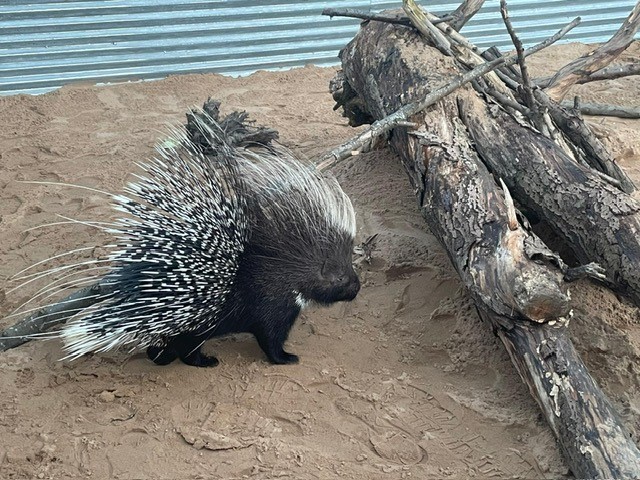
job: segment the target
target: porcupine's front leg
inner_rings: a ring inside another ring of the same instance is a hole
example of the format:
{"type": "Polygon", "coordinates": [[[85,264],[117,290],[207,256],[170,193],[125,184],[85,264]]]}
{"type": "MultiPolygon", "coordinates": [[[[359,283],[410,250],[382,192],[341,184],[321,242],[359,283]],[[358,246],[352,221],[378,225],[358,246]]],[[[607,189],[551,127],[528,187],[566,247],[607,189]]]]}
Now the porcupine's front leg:
{"type": "Polygon", "coordinates": [[[297,355],[289,353],[284,350],[284,344],[294,323],[300,312],[299,306],[283,305],[278,308],[274,305],[264,305],[258,312],[252,332],[255,336],[260,346],[267,356],[270,362],[277,364],[291,364],[298,363],[299,359],[297,355]]]}

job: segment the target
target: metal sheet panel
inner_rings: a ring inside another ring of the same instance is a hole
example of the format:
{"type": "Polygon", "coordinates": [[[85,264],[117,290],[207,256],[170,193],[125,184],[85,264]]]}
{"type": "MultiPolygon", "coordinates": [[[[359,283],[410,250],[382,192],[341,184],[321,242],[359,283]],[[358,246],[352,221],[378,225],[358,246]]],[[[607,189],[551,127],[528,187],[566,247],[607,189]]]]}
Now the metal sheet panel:
{"type": "MultiPolygon", "coordinates": [[[[283,68],[313,63],[317,65],[337,65],[337,53],[354,35],[358,27],[358,20],[321,17],[320,13],[324,7],[370,9],[377,10],[400,7],[400,1],[352,0],[295,2],[287,0],[6,0],[0,3],[0,94],[44,92],[73,81],[108,82],[156,78],[179,73],[214,72],[232,75],[244,75],[259,69],[283,68]]],[[[591,42],[602,41],[612,34],[634,6],[634,0],[600,1],[548,0],[510,0],[509,5],[514,23],[526,44],[532,44],[550,35],[579,13],[584,22],[567,39],[591,42]]],[[[497,1],[490,0],[463,31],[480,46],[498,45],[509,48],[510,44],[500,20],[497,1]]],[[[421,2],[435,13],[444,14],[457,6],[460,0],[421,2]]]]}

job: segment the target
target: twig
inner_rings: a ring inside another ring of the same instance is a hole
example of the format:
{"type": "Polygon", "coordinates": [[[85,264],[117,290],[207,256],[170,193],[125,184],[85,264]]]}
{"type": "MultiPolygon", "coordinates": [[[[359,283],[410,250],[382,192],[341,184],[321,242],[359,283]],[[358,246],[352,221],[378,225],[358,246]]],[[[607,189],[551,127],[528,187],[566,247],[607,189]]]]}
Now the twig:
{"type": "Polygon", "coordinates": [[[520,69],[520,74],[522,81],[522,86],[524,93],[524,101],[529,108],[532,114],[532,120],[537,129],[543,133],[549,133],[543,118],[542,114],[539,110],[533,94],[531,83],[523,52],[524,50],[522,43],[517,35],[509,17],[506,0],[500,0],[500,9],[503,20],[517,52],[518,62],[520,69]]]}
{"type": "Polygon", "coordinates": [[[466,0],[454,11],[450,15],[453,19],[447,23],[456,31],[460,31],[463,26],[478,12],[486,0],[466,0]]]}
{"type": "Polygon", "coordinates": [[[549,95],[553,98],[560,99],[564,97],[570,87],[578,82],[580,79],[587,78],[595,72],[606,66],[616,58],[633,42],[634,37],[640,26],[640,1],[638,1],[625,21],[615,34],[604,44],[593,51],[571,62],[556,73],[550,80],[546,88],[549,95]]]}
{"type": "Polygon", "coordinates": [[[588,103],[584,103],[580,102],[577,107],[574,102],[562,102],[561,105],[567,108],[572,108],[586,115],[609,116],[624,118],[636,119],[640,118],[640,108],[636,107],[630,107],[604,104],[588,103]]]}
{"type": "MultiPolygon", "coordinates": [[[[628,76],[640,75],[640,63],[631,63],[629,64],[617,65],[604,68],[587,76],[579,78],[576,82],[576,84],[583,84],[595,81],[611,80],[628,76]]],[[[546,88],[553,77],[552,76],[533,80],[535,85],[541,88],[546,88]]]]}
{"type": "Polygon", "coordinates": [[[370,20],[407,26],[412,26],[410,18],[398,15],[393,15],[377,14],[354,9],[341,9],[325,8],[320,15],[332,17],[345,17],[356,18],[364,20],[370,20]]]}
{"type": "MultiPolygon", "coordinates": [[[[364,20],[377,21],[386,23],[397,24],[412,27],[413,25],[410,19],[407,17],[399,15],[392,15],[376,13],[372,13],[365,11],[354,9],[340,9],[326,8],[322,11],[321,15],[332,17],[343,17],[356,18],[364,20]]],[[[447,15],[435,21],[432,21],[433,24],[444,22],[451,19],[451,16],[447,15]]]]}
{"type": "MultiPolygon", "coordinates": [[[[496,75],[511,89],[515,91],[519,88],[520,82],[520,76],[518,70],[513,66],[504,67],[504,66],[495,71],[496,75]]],[[[486,60],[490,61],[503,56],[499,49],[495,46],[494,46],[481,53],[481,57],[486,60]]]]}
{"type": "Polygon", "coordinates": [[[416,4],[414,0],[403,0],[403,9],[414,25],[420,32],[424,36],[432,39],[436,47],[443,53],[449,56],[453,56],[451,49],[451,43],[429,19],[423,10],[416,4]]]}
{"type": "Polygon", "coordinates": [[[531,111],[525,106],[511,99],[499,92],[491,88],[489,88],[484,91],[489,95],[492,96],[498,103],[506,107],[514,109],[522,114],[527,117],[531,117],[531,111]]]}
{"type": "MultiPolygon", "coordinates": [[[[376,121],[362,133],[324,155],[317,162],[317,168],[322,171],[332,168],[343,160],[352,156],[353,152],[358,152],[368,145],[377,137],[393,129],[400,122],[428,107],[464,85],[503,65],[514,65],[517,61],[517,55],[513,55],[506,57],[500,57],[490,62],[481,64],[465,74],[458,76],[446,85],[431,92],[421,101],[408,104],[383,119],[376,121]]],[[[572,22],[544,41],[524,51],[525,57],[533,54],[556,42],[579,23],[580,19],[576,18],[572,22]]]]}
{"type": "Polygon", "coordinates": [[[640,75],[640,63],[632,63],[628,64],[611,66],[593,73],[587,77],[579,79],[577,83],[580,84],[586,83],[594,81],[598,81],[621,78],[627,76],[640,75]]]}
{"type": "Polygon", "coordinates": [[[594,170],[603,173],[619,182],[621,190],[629,194],[636,189],[633,182],[620,166],[615,163],[609,151],[595,135],[580,116],[569,111],[549,97],[544,91],[539,89],[534,92],[536,98],[548,111],[556,125],[562,130],[572,143],[583,150],[585,154],[584,158],[594,170]]]}

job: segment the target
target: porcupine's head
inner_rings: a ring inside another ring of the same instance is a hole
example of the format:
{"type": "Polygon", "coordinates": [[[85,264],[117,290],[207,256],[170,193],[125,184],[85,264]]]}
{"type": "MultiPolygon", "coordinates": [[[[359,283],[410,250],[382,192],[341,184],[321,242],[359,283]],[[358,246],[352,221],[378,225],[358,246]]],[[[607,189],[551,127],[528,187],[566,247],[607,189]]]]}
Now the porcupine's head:
{"type": "Polygon", "coordinates": [[[353,244],[356,231],[355,214],[351,202],[334,178],[320,173],[314,167],[295,158],[284,148],[278,147],[270,152],[256,154],[249,153],[239,166],[241,173],[247,176],[247,181],[251,186],[252,198],[248,199],[252,217],[251,236],[248,247],[254,255],[260,258],[260,268],[265,270],[265,281],[274,282],[265,289],[290,290],[299,305],[303,306],[310,301],[325,304],[354,299],[360,288],[360,282],[352,263],[353,244]]]}

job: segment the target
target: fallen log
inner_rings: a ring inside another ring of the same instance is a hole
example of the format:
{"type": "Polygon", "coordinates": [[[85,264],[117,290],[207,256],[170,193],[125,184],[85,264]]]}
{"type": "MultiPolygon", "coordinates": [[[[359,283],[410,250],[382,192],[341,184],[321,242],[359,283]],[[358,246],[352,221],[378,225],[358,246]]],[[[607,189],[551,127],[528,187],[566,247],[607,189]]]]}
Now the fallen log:
{"type": "MultiPolygon", "coordinates": [[[[359,101],[359,97],[353,92],[348,83],[343,84],[343,80],[339,73],[333,83],[335,87],[330,87],[334,99],[337,103],[336,108],[342,106],[347,114],[351,126],[358,126],[370,121],[373,122],[370,127],[354,138],[325,154],[317,161],[317,165],[320,170],[327,170],[346,158],[370,146],[376,138],[390,131],[411,116],[423,110],[445,96],[462,86],[501,66],[509,66],[515,64],[518,58],[515,54],[507,57],[500,56],[489,62],[480,64],[467,73],[459,75],[454,79],[427,93],[422,97],[411,103],[404,105],[396,111],[377,120],[368,113],[363,111],[359,101]]],[[[572,29],[579,24],[580,19],[576,18],[552,36],[523,52],[524,57],[533,54],[556,42],[572,29]]],[[[379,115],[386,115],[388,110],[385,106],[376,104],[379,115]]]]}
{"type": "MultiPolygon", "coordinates": [[[[391,133],[389,143],[398,152],[417,196],[420,209],[431,230],[444,246],[454,266],[473,297],[481,316],[498,334],[556,436],[569,466],[577,477],[640,477],[640,453],[619,420],[609,401],[590,376],[570,342],[557,296],[564,286],[558,281],[559,261],[537,238],[520,225],[515,225],[506,200],[514,182],[501,195],[490,172],[500,179],[492,163],[487,170],[477,141],[494,143],[495,139],[471,137],[462,125],[463,111],[475,101],[487,108],[472,88],[462,87],[455,94],[406,119],[419,127],[415,130],[396,128],[391,133]],[[533,275],[536,280],[523,289],[516,286],[515,276],[506,275],[516,258],[521,262],[515,269],[524,276],[533,275]],[[511,311],[504,312],[505,290],[514,296],[511,311]],[[536,317],[552,321],[541,324],[522,320],[536,317]],[[530,314],[543,305],[553,305],[539,310],[540,315],[530,314]],[[554,295],[540,293],[549,286],[554,295]],[[541,268],[529,267],[532,262],[541,268]],[[508,249],[507,256],[499,253],[508,249]],[[525,273],[527,268],[536,273],[525,273]]],[[[364,26],[341,55],[344,79],[359,105],[367,107],[372,118],[378,120],[408,103],[425,97],[437,85],[445,84],[459,73],[454,62],[426,44],[416,32],[379,24],[364,26]]],[[[512,130],[511,143],[532,141],[531,137],[518,137],[520,130],[534,130],[515,121],[507,127],[512,130]]],[[[516,154],[500,160],[521,165],[529,159],[516,154]]],[[[527,184],[526,168],[519,168],[518,182],[527,184]]],[[[485,121],[490,122],[493,117],[486,115],[485,121]]]]}
{"type": "Polygon", "coordinates": [[[520,203],[535,212],[539,218],[544,219],[567,244],[581,263],[596,262],[602,266],[618,290],[640,306],[640,204],[628,195],[620,191],[590,169],[572,160],[549,139],[531,129],[524,128],[505,112],[490,109],[478,97],[470,96],[465,98],[461,114],[479,153],[494,174],[502,178],[520,203]]]}

